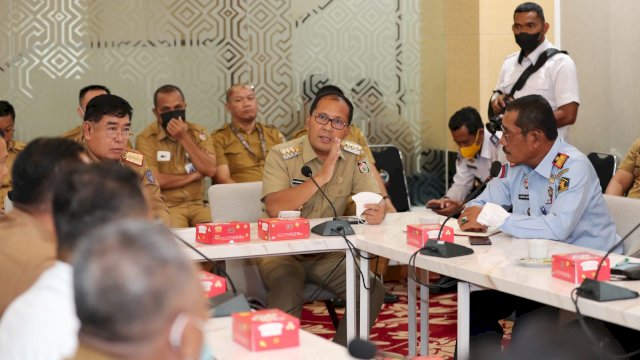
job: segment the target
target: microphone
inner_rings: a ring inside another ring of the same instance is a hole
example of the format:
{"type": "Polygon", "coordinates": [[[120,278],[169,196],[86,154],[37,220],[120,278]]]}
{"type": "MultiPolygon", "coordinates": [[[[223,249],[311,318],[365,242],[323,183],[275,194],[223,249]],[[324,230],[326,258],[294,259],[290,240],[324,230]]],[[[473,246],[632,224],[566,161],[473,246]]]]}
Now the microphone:
{"type": "Polygon", "coordinates": [[[314,226],[311,230],[312,233],[324,236],[353,235],[356,234],[347,220],[338,219],[338,214],[332,202],[313,177],[312,171],[309,166],[306,165],[301,168],[301,172],[305,177],[310,178],[320,192],[328,202],[332,209],[334,214],[334,219],[314,226]]]}
{"type": "Polygon", "coordinates": [[[640,296],[638,292],[603,282],[597,280],[601,268],[605,260],[613,250],[622,244],[640,225],[640,222],[620,240],[611,247],[602,258],[598,266],[594,279],[585,278],[582,283],[577,289],[577,295],[589,299],[600,302],[636,298],[640,296]]]}
{"type": "Polygon", "coordinates": [[[441,226],[436,240],[428,240],[424,247],[420,252],[423,255],[447,258],[468,255],[474,253],[473,249],[468,248],[464,246],[453,243],[445,242],[440,242],[441,236],[446,223],[455,215],[458,214],[467,203],[469,201],[476,197],[484,188],[489,181],[500,174],[502,164],[498,161],[494,161],[491,165],[489,176],[473,191],[465,198],[463,203],[458,206],[452,214],[445,219],[441,226]]]}
{"type": "Polygon", "coordinates": [[[220,317],[229,316],[233,313],[238,312],[250,311],[251,309],[247,300],[243,294],[238,295],[234,284],[231,278],[224,268],[220,266],[215,262],[193,246],[176,234],[172,232],[173,236],[199,255],[205,260],[213,265],[218,270],[219,270],[228,281],[232,289],[232,293],[224,293],[209,299],[209,304],[211,308],[209,311],[209,317],[220,317]]]}
{"type": "Polygon", "coordinates": [[[406,359],[403,357],[395,354],[385,353],[377,349],[375,345],[371,342],[366,340],[355,338],[348,345],[348,352],[351,357],[358,359],[374,359],[378,360],[391,359],[406,359]]]}

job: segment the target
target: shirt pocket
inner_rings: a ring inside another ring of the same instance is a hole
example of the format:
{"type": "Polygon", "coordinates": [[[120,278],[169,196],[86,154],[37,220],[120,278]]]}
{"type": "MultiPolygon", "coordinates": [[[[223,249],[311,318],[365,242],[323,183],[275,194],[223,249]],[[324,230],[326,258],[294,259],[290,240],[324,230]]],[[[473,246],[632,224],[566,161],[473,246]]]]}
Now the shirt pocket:
{"type": "Polygon", "coordinates": [[[344,199],[352,194],[349,188],[342,184],[336,184],[328,186],[327,191],[326,190],[327,195],[331,200],[333,202],[343,199],[344,199]]]}
{"type": "Polygon", "coordinates": [[[227,149],[224,153],[227,159],[230,170],[239,169],[243,169],[247,167],[247,159],[249,156],[247,152],[243,149],[227,149]]]}

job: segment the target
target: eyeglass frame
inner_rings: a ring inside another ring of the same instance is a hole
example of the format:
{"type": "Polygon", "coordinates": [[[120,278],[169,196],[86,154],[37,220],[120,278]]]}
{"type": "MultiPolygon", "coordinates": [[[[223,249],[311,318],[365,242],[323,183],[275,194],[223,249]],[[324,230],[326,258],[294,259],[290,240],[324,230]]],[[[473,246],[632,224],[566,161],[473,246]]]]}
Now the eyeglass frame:
{"type": "MultiPolygon", "coordinates": [[[[120,135],[122,138],[127,139],[132,135],[130,124],[129,127],[124,129],[109,129],[110,126],[108,126],[103,130],[105,134],[108,138],[113,139],[117,138],[117,135],[120,135]]],[[[92,126],[97,126],[97,123],[91,123],[92,126]]]]}
{"type": "Polygon", "coordinates": [[[331,122],[331,127],[336,130],[343,130],[349,127],[350,127],[350,123],[344,121],[344,120],[337,118],[330,118],[327,114],[314,112],[312,115],[313,115],[314,119],[317,123],[321,125],[325,125],[330,122],[331,122]],[[335,122],[341,123],[345,125],[341,128],[336,127],[335,122]],[[327,120],[323,122],[318,119],[318,116],[325,117],[326,117],[327,120]]]}

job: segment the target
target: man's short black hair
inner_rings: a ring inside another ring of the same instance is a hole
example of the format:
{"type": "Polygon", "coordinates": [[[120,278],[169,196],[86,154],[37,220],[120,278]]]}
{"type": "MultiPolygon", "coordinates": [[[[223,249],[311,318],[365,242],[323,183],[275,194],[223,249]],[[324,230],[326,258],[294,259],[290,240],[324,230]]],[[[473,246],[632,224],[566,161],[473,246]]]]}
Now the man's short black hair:
{"type": "Polygon", "coordinates": [[[15,123],[16,117],[15,110],[14,108],[8,101],[4,100],[0,100],[0,117],[4,117],[10,115],[14,123],[15,123]]]}
{"type": "Polygon", "coordinates": [[[105,86],[96,84],[92,84],[84,87],[80,89],[79,94],[79,103],[81,104],[82,100],[86,94],[90,91],[97,91],[101,90],[105,92],[107,94],[111,94],[111,91],[105,86]]]}
{"type": "Polygon", "coordinates": [[[553,111],[547,100],[542,96],[534,94],[525,96],[511,101],[507,106],[505,112],[517,112],[518,114],[515,125],[519,127],[524,135],[529,132],[537,129],[542,131],[548,139],[554,141],[558,136],[557,125],[553,111]]]}
{"type": "Polygon", "coordinates": [[[316,96],[326,92],[336,92],[342,94],[344,94],[343,90],[337,86],[330,84],[329,84],[322,87],[316,91],[316,96]]]}
{"type": "Polygon", "coordinates": [[[177,86],[169,84],[167,84],[160,87],[155,91],[153,96],[154,108],[158,107],[157,106],[157,102],[158,94],[162,93],[164,94],[169,93],[176,92],[180,93],[182,100],[185,101],[185,98],[183,93],[181,89],[177,86]]]}
{"type": "Polygon", "coordinates": [[[130,104],[124,99],[116,95],[110,94],[102,94],[91,99],[87,105],[84,117],[84,121],[99,122],[105,115],[114,116],[120,118],[127,116],[132,120],[132,112],[133,110],[130,104]]]}
{"type": "Polygon", "coordinates": [[[531,12],[531,11],[536,12],[537,15],[541,20],[543,24],[545,23],[545,19],[544,12],[541,6],[536,3],[532,2],[526,2],[517,6],[514,12],[514,17],[516,13],[520,13],[531,12]]]}
{"type": "Polygon", "coordinates": [[[147,212],[147,207],[138,176],[134,171],[115,162],[101,162],[71,167],[67,167],[54,183],[53,190],[53,211],[59,250],[73,252],[79,239],[92,229],[118,219],[125,219],[133,216],[143,217],[147,212]]]}
{"type": "Polygon", "coordinates": [[[319,90],[316,96],[311,105],[310,110],[310,115],[312,115],[317,107],[321,99],[325,98],[329,98],[335,100],[340,100],[344,101],[347,105],[349,110],[348,119],[348,124],[351,124],[353,115],[353,105],[349,99],[341,92],[335,91],[324,91],[322,92],[319,90]]]}
{"type": "Polygon", "coordinates": [[[453,132],[459,129],[463,126],[467,128],[468,132],[472,135],[476,134],[479,130],[485,128],[480,115],[476,109],[472,107],[464,107],[453,114],[449,121],[448,125],[451,132],[453,132]]]}
{"type": "Polygon", "coordinates": [[[15,203],[28,206],[39,205],[50,202],[52,190],[51,184],[54,178],[63,166],[82,162],[80,156],[84,151],[83,147],[74,141],[60,138],[37,138],[29,143],[17,156],[12,168],[12,189],[9,194],[9,198],[15,203]]]}

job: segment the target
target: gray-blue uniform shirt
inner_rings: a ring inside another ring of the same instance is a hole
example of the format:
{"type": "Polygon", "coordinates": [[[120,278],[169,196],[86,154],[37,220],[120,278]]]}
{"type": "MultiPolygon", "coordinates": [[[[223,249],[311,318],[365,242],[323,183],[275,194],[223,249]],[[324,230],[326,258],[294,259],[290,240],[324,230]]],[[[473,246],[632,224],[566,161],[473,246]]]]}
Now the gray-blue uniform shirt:
{"type": "MultiPolygon", "coordinates": [[[[482,206],[489,202],[504,206],[513,205],[512,213],[499,229],[520,238],[534,238],[549,239],[604,251],[608,250],[619,238],[603,197],[598,177],[586,156],[573,146],[557,139],[551,149],[535,169],[525,165],[510,166],[504,164],[499,178],[490,181],[484,192],[467,206],[482,206]]],[[[615,252],[622,253],[622,245],[615,252]]]]}

